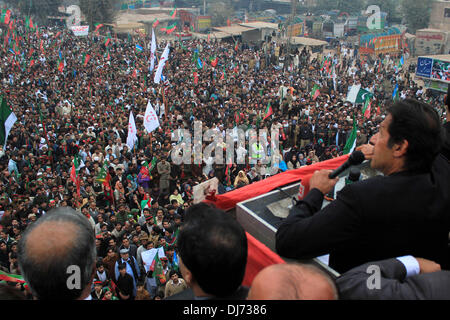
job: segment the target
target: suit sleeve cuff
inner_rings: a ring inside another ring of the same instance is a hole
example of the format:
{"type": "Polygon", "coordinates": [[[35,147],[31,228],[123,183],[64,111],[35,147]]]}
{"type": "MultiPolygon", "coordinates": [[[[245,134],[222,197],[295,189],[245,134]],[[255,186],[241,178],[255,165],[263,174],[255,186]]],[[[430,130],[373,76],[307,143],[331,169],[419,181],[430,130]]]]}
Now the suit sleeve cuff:
{"type": "Polygon", "coordinates": [[[398,260],[404,265],[407,272],[406,277],[408,277],[416,275],[420,273],[420,267],[418,262],[413,256],[409,255],[405,256],[395,258],[398,260]]]}

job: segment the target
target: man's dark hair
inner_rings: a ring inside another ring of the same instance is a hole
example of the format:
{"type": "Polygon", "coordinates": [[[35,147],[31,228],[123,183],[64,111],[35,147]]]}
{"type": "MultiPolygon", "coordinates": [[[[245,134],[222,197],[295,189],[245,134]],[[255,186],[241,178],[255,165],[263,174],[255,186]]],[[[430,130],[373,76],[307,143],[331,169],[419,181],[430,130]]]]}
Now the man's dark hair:
{"type": "Polygon", "coordinates": [[[177,243],[179,254],[184,264],[191,272],[195,280],[204,292],[219,297],[225,297],[232,294],[238,289],[242,282],[244,277],[247,260],[247,239],[243,228],[229,215],[221,210],[203,203],[200,203],[189,208],[186,212],[185,223],[179,234],[179,238],[177,243]]]}
{"type": "Polygon", "coordinates": [[[440,151],[443,141],[443,132],[439,117],[436,111],[429,104],[412,99],[406,99],[403,101],[398,101],[387,110],[391,116],[392,120],[388,128],[389,136],[388,147],[391,148],[395,143],[399,143],[404,140],[408,140],[408,147],[406,155],[405,168],[410,171],[429,171],[433,161],[440,151]]]}
{"type": "Polygon", "coordinates": [[[33,295],[39,299],[66,300],[79,298],[84,289],[90,284],[96,260],[95,234],[87,218],[70,207],[61,207],[51,210],[27,229],[18,245],[19,265],[25,280],[29,285],[33,295]],[[73,273],[69,272],[69,266],[78,266],[80,270],[80,287],[71,289],[68,285],[68,279],[73,273]],[[63,241],[71,244],[65,247],[58,243],[62,239],[57,230],[48,230],[56,224],[60,225],[68,235],[63,241]],[[40,244],[33,243],[36,237],[43,240],[40,244]],[[49,238],[50,233],[56,233],[55,238],[49,238]],[[41,248],[37,246],[47,246],[48,252],[45,251],[46,247],[41,248]]]}

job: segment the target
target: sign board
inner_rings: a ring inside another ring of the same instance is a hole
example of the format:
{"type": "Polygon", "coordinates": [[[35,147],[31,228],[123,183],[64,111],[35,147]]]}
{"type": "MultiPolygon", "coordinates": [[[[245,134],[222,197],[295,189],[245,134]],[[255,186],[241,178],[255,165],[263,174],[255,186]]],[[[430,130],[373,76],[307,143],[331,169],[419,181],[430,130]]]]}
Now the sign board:
{"type": "Polygon", "coordinates": [[[211,17],[212,16],[198,16],[197,25],[197,27],[199,30],[206,29],[210,28],[212,26],[211,17]]]}
{"type": "Polygon", "coordinates": [[[432,80],[448,83],[450,83],[450,61],[445,61],[443,60],[424,57],[419,57],[418,60],[416,72],[416,76],[426,78],[432,80]]]}
{"type": "Polygon", "coordinates": [[[75,36],[87,36],[89,32],[89,26],[72,26],[71,29],[75,36]]]}
{"type": "Polygon", "coordinates": [[[432,69],[431,78],[432,79],[445,82],[450,83],[450,61],[445,61],[437,59],[433,59],[433,65],[432,69]]]}
{"type": "Polygon", "coordinates": [[[158,254],[159,258],[164,257],[165,257],[165,255],[163,247],[158,247],[160,248],[153,248],[149,250],[144,251],[141,255],[143,263],[144,268],[147,273],[155,257],[157,252],[158,252],[158,254]]]}
{"type": "Polygon", "coordinates": [[[218,186],[219,180],[215,177],[213,178],[208,180],[204,182],[193,187],[194,204],[196,204],[205,200],[207,195],[214,191],[217,196],[218,192],[218,186]]]}
{"type": "Polygon", "coordinates": [[[423,79],[425,88],[430,89],[436,90],[441,92],[446,93],[448,88],[448,84],[444,82],[436,81],[428,79],[423,79]]]}
{"type": "Polygon", "coordinates": [[[429,78],[431,77],[432,68],[433,64],[433,59],[431,58],[419,57],[418,60],[416,72],[416,76],[424,77],[429,78]]]}

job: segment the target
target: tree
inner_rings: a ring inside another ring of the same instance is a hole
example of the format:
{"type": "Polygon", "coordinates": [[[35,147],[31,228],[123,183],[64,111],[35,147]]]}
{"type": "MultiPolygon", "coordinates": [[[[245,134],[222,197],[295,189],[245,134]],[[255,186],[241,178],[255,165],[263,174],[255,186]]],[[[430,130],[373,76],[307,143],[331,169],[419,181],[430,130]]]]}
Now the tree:
{"type": "Polygon", "coordinates": [[[350,14],[354,14],[359,13],[363,8],[364,10],[364,1],[358,0],[318,0],[317,3],[316,9],[320,11],[328,11],[337,9],[341,12],[347,12],[350,14]]]}
{"type": "Polygon", "coordinates": [[[416,30],[428,27],[431,12],[431,8],[433,0],[423,0],[419,1],[415,0],[402,0],[400,9],[410,33],[415,33],[416,30]]]}
{"type": "Polygon", "coordinates": [[[368,2],[371,5],[375,5],[379,7],[382,12],[386,12],[388,14],[387,17],[388,20],[392,20],[393,18],[397,16],[397,12],[398,2],[397,0],[372,0],[368,2]]]}
{"type": "Polygon", "coordinates": [[[90,28],[93,28],[95,23],[113,23],[117,13],[116,4],[119,4],[118,0],[98,0],[94,1],[90,0],[81,0],[79,5],[82,12],[85,16],[86,20],[90,26],[90,28]]]}
{"type": "Polygon", "coordinates": [[[213,26],[223,26],[227,25],[227,19],[233,16],[234,14],[233,5],[232,7],[231,1],[226,2],[228,3],[222,2],[216,2],[211,4],[208,9],[211,15],[211,22],[213,26]]]}
{"type": "Polygon", "coordinates": [[[33,17],[33,21],[41,24],[47,22],[47,16],[58,15],[58,8],[61,4],[63,0],[9,0],[5,2],[10,6],[14,8],[18,8],[22,14],[33,17]]]}

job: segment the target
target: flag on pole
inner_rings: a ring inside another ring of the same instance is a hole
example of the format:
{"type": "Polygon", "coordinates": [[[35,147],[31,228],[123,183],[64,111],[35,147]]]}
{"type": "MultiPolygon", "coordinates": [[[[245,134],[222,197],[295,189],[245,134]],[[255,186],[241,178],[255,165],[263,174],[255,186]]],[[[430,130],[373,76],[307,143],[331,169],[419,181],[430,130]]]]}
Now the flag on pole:
{"type": "Polygon", "coordinates": [[[90,59],[90,55],[85,53],[83,56],[83,66],[86,67],[90,59]]]}
{"type": "Polygon", "coordinates": [[[0,23],[1,22],[7,25],[10,23],[11,11],[6,9],[3,9],[1,13],[0,19],[0,23]]]}
{"type": "Polygon", "coordinates": [[[96,180],[98,182],[100,182],[105,185],[109,185],[111,179],[111,175],[109,173],[108,168],[108,164],[107,160],[105,160],[103,165],[100,170],[99,174],[97,175],[96,180]]]}
{"type": "Polygon", "coordinates": [[[218,63],[218,57],[212,58],[214,57],[210,57],[211,65],[214,67],[216,67],[218,63]]]}
{"type": "Polygon", "coordinates": [[[105,40],[104,43],[105,47],[108,47],[109,43],[110,45],[111,39],[109,35],[108,36],[105,40]]]}
{"type": "Polygon", "coordinates": [[[130,111],[129,121],[128,128],[128,132],[127,139],[126,143],[130,149],[131,151],[134,147],[134,146],[138,139],[137,136],[137,132],[134,117],[132,111],[130,111]]]}
{"type": "Polygon", "coordinates": [[[370,118],[371,108],[371,103],[370,98],[366,98],[365,105],[364,103],[363,113],[364,117],[368,119],[370,118]]]}
{"type": "Polygon", "coordinates": [[[310,94],[313,100],[316,100],[317,98],[320,94],[320,89],[319,91],[320,87],[316,84],[315,84],[312,89],[312,90],[310,94]]]}
{"type": "Polygon", "coordinates": [[[167,34],[171,34],[172,32],[176,30],[177,26],[176,28],[176,25],[172,25],[172,26],[167,28],[166,32],[167,34]]]}
{"type": "Polygon", "coordinates": [[[10,274],[0,270],[0,281],[12,282],[17,283],[26,283],[26,282],[23,278],[23,276],[14,274],[10,274]]]}
{"type": "Polygon", "coordinates": [[[203,63],[201,59],[199,57],[197,60],[197,64],[196,65],[198,69],[202,69],[203,67],[203,63]]]}
{"type": "Polygon", "coordinates": [[[373,93],[364,89],[361,89],[361,85],[359,84],[357,85],[353,85],[348,93],[347,98],[346,100],[353,103],[364,103],[366,100],[366,98],[373,98],[373,93]]]}
{"type": "Polygon", "coordinates": [[[138,44],[136,44],[135,48],[136,46],[136,51],[139,52],[143,52],[143,47],[138,44]]]}
{"type": "Polygon", "coordinates": [[[63,72],[64,68],[64,62],[60,60],[59,61],[58,66],[58,70],[59,72],[63,72]]]}
{"type": "Polygon", "coordinates": [[[149,99],[146,109],[144,117],[144,126],[148,133],[150,133],[160,126],[160,124],[158,118],[154,109],[151,104],[150,100],[149,99]]]}
{"type": "Polygon", "coordinates": [[[95,25],[94,23],[95,28],[94,33],[96,33],[99,29],[103,27],[104,25],[100,23],[96,23],[95,25]]]}
{"type": "Polygon", "coordinates": [[[263,119],[264,120],[273,114],[273,110],[271,106],[271,103],[269,102],[266,108],[265,113],[263,119]]]}
{"type": "Polygon", "coordinates": [[[351,132],[348,138],[343,150],[343,154],[347,154],[352,153],[356,146],[357,127],[357,123],[354,115],[353,120],[353,127],[351,132]]]}
{"type": "Polygon", "coordinates": [[[174,8],[170,13],[171,18],[174,19],[175,19],[177,12],[177,10],[175,6],[174,8]]]}
{"type": "Polygon", "coordinates": [[[0,97],[0,142],[3,146],[3,150],[6,150],[6,144],[8,136],[10,131],[17,119],[17,117],[16,116],[8,106],[6,100],[6,98],[2,97],[0,97]]]}
{"type": "Polygon", "coordinates": [[[194,84],[198,84],[198,74],[195,70],[193,73],[194,79],[194,84]]]}
{"type": "MultiPolygon", "coordinates": [[[[165,284],[166,282],[166,278],[164,274],[163,269],[162,263],[159,257],[159,252],[157,252],[154,261],[153,274],[157,284],[161,286],[165,284]]],[[[153,267],[153,262],[152,265],[153,267]]]]}
{"type": "Polygon", "coordinates": [[[394,89],[392,96],[393,101],[397,101],[399,98],[399,88],[398,83],[397,83],[394,89]]]}
{"type": "Polygon", "coordinates": [[[154,66],[156,55],[156,40],[154,30],[152,27],[152,35],[151,48],[150,65],[150,72],[152,72],[154,68],[154,66]]]}
{"type": "Polygon", "coordinates": [[[152,28],[156,28],[159,23],[160,23],[158,19],[155,18],[155,19],[152,25],[152,28]]]}
{"type": "Polygon", "coordinates": [[[159,61],[158,65],[154,78],[154,83],[159,84],[159,82],[160,82],[163,69],[168,59],[169,53],[169,44],[168,42],[163,52],[159,61]]]}
{"type": "Polygon", "coordinates": [[[25,19],[25,27],[28,29],[33,29],[36,27],[33,24],[32,18],[27,16],[25,19]]]}
{"type": "Polygon", "coordinates": [[[80,180],[79,171],[81,167],[78,160],[78,155],[75,155],[74,158],[73,163],[70,174],[70,177],[73,182],[76,186],[77,191],[77,195],[80,196],[80,180]]]}

